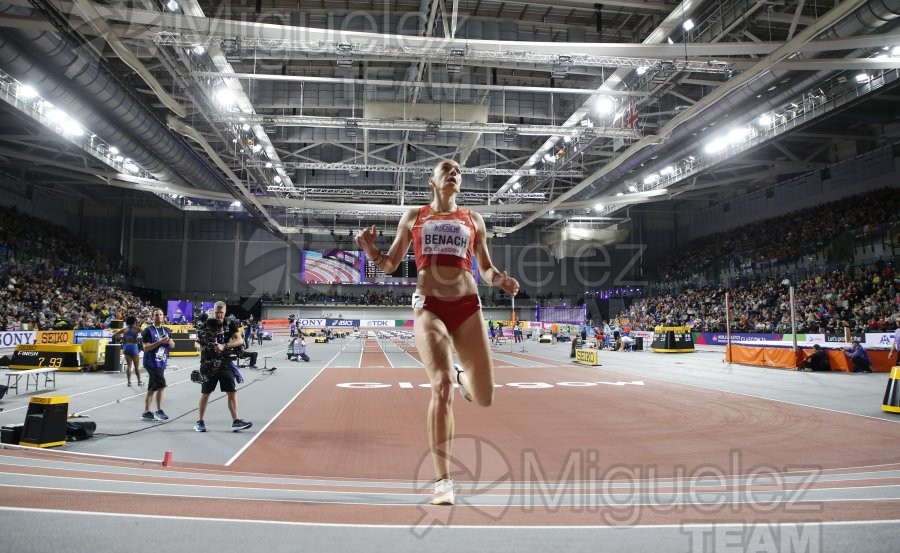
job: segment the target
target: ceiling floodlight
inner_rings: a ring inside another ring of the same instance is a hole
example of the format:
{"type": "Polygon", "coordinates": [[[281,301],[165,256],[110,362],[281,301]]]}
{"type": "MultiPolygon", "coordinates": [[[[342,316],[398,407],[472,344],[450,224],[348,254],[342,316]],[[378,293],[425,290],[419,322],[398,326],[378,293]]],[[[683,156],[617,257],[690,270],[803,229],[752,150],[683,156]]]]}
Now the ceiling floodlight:
{"type": "Polygon", "coordinates": [[[602,96],[598,98],[595,104],[595,109],[598,114],[603,115],[608,114],[614,110],[615,104],[613,100],[608,96],[602,96]]]}
{"type": "Polygon", "coordinates": [[[223,39],[220,45],[226,62],[231,63],[241,63],[241,47],[239,39],[223,39]]]}
{"type": "Polygon", "coordinates": [[[556,64],[551,67],[550,76],[554,79],[565,79],[568,74],[568,67],[566,66],[556,64]]]}
{"type": "Polygon", "coordinates": [[[84,129],[76,121],[72,119],[65,115],[60,121],[60,125],[63,133],[74,136],[80,136],[84,133],[84,129]]]}
{"type": "Polygon", "coordinates": [[[736,144],[745,141],[749,133],[748,129],[743,127],[739,127],[731,130],[728,134],[726,140],[732,144],[736,144]]]}
{"type": "Polygon", "coordinates": [[[599,212],[603,210],[604,209],[604,205],[602,203],[598,203],[594,205],[594,210],[599,212]]]}
{"type": "Polygon", "coordinates": [[[706,153],[713,154],[723,151],[727,145],[726,141],[721,139],[717,139],[712,141],[705,146],[704,150],[706,153]]]}
{"type": "Polygon", "coordinates": [[[465,52],[465,50],[457,48],[451,48],[449,50],[446,62],[448,73],[458,73],[462,71],[465,52]]]}
{"type": "Polygon", "coordinates": [[[774,120],[771,114],[764,114],[759,117],[758,122],[759,126],[766,127],[772,125],[774,120]]]}
{"type": "Polygon", "coordinates": [[[684,31],[688,31],[692,30],[695,26],[694,21],[693,23],[692,19],[688,19],[684,21],[683,26],[684,31]]]}
{"type": "Polygon", "coordinates": [[[215,93],[215,97],[217,102],[223,107],[230,107],[236,103],[236,96],[232,91],[225,87],[220,87],[215,93]]]}
{"type": "Polygon", "coordinates": [[[855,79],[860,84],[869,82],[870,78],[870,77],[867,73],[863,72],[856,75],[855,79]]]}
{"type": "Polygon", "coordinates": [[[345,128],[347,136],[352,139],[356,138],[358,134],[358,125],[357,121],[349,120],[345,122],[345,128]]]}
{"type": "Polygon", "coordinates": [[[28,85],[18,85],[18,96],[23,99],[29,99],[37,96],[37,91],[32,87],[28,85]]]}

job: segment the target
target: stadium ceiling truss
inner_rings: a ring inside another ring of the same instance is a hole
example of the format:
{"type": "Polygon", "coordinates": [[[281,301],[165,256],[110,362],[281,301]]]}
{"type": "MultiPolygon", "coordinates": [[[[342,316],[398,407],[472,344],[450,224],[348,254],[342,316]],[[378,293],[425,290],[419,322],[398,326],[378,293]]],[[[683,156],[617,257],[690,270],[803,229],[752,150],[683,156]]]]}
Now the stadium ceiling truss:
{"type": "Polygon", "coordinates": [[[553,229],[588,216],[604,227],[629,222],[628,207],[658,201],[661,209],[699,208],[751,193],[851,157],[858,150],[896,142],[898,119],[884,116],[884,102],[893,102],[900,64],[900,0],[613,0],[600,4],[579,0],[362,1],[262,2],[35,0],[0,3],[0,181],[27,182],[87,198],[96,196],[99,184],[155,197],[178,209],[249,214],[279,235],[301,231],[289,221],[308,216],[326,216],[343,229],[395,219],[405,207],[428,202],[430,169],[443,157],[458,160],[466,177],[460,202],[484,214],[494,234],[505,235],[530,227],[553,229]]]}

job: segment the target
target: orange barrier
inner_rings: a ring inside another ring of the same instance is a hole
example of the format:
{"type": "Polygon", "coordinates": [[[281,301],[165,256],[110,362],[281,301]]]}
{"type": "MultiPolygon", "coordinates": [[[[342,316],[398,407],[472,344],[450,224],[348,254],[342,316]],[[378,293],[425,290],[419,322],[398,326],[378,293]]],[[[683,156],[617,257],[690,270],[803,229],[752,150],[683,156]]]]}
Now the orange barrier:
{"type": "MultiPolygon", "coordinates": [[[[726,348],[726,361],[743,364],[794,369],[800,367],[803,359],[814,351],[812,348],[800,348],[796,353],[790,348],[744,346],[732,344],[726,348]]],[[[893,365],[888,350],[866,350],[872,362],[873,372],[890,372],[893,365]]],[[[842,349],[826,349],[832,371],[850,372],[852,364],[842,349]]]]}
{"type": "Polygon", "coordinates": [[[726,348],[731,350],[726,352],[726,360],[736,363],[760,366],[774,367],[795,369],[798,365],[797,356],[793,350],[789,348],[757,347],[736,345],[732,344],[726,348]]]}

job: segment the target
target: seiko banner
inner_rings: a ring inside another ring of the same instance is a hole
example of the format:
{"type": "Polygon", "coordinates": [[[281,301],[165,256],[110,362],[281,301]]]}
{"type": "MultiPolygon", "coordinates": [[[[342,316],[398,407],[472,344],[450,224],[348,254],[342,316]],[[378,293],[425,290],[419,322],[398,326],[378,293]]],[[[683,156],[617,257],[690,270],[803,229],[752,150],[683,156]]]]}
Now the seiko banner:
{"type": "Polygon", "coordinates": [[[394,320],[360,320],[360,326],[365,328],[378,327],[394,327],[394,320]]]}
{"type": "Polygon", "coordinates": [[[71,330],[66,330],[64,331],[38,331],[36,337],[35,343],[38,345],[72,344],[75,332],[71,330]]]}
{"type": "Polygon", "coordinates": [[[308,327],[315,327],[320,328],[326,326],[326,319],[321,318],[319,319],[295,319],[295,323],[299,328],[308,327]]]}
{"type": "Polygon", "coordinates": [[[360,326],[360,320],[354,319],[326,319],[326,327],[336,327],[351,328],[360,326]]]}
{"type": "Polygon", "coordinates": [[[18,345],[31,344],[35,344],[36,332],[34,331],[9,331],[7,332],[0,332],[0,348],[12,348],[18,345]]]}

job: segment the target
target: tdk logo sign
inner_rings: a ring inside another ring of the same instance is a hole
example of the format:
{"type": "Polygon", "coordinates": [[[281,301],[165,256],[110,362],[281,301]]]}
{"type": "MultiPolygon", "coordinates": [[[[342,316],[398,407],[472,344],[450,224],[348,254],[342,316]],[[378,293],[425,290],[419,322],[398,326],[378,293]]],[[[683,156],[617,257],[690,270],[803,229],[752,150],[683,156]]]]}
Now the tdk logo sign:
{"type": "Polygon", "coordinates": [[[387,320],[362,320],[360,327],[393,327],[393,321],[387,320]]]}

